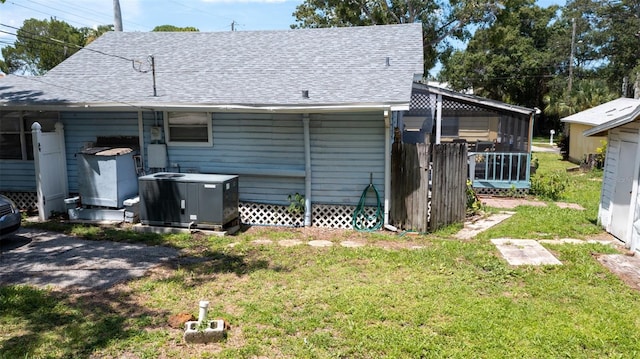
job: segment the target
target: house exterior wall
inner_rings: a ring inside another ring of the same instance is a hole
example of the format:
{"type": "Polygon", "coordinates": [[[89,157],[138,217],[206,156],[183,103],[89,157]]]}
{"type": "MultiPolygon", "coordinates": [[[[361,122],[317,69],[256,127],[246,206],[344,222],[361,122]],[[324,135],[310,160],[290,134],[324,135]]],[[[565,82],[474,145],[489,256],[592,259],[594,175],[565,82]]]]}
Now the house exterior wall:
{"type": "Polygon", "coordinates": [[[65,129],[65,140],[69,189],[70,193],[78,193],[78,160],[76,155],[85,147],[89,146],[97,140],[97,137],[126,136],[138,136],[138,116],[137,112],[61,112],[60,117],[65,129]]]}
{"type": "MultiPolygon", "coordinates": [[[[64,126],[68,178],[69,182],[69,190],[72,194],[78,192],[77,160],[76,155],[81,149],[90,143],[95,142],[98,136],[138,136],[137,112],[60,112],[59,120],[64,126]]],[[[0,160],[0,190],[11,192],[35,192],[36,188],[34,160],[0,160]]]]}
{"type": "Polygon", "coordinates": [[[35,165],[33,160],[0,160],[0,192],[36,192],[35,169],[35,165]]]}
{"type": "MultiPolygon", "coordinates": [[[[305,194],[305,164],[303,122],[303,114],[212,113],[213,147],[167,146],[168,164],[166,171],[206,173],[239,174],[240,201],[288,205],[287,197],[296,193],[305,194]]],[[[369,183],[371,174],[382,201],[384,197],[384,150],[385,130],[382,110],[377,112],[351,113],[309,114],[312,175],[312,202],[318,204],[357,205],[363,190],[369,183]]],[[[96,141],[98,136],[139,136],[138,111],[125,112],[62,112],[59,117],[65,128],[67,164],[70,193],[78,193],[78,167],[76,155],[81,149],[96,141]]],[[[35,178],[33,161],[12,161],[2,160],[0,164],[0,191],[14,191],[35,192],[35,178]]],[[[151,128],[163,126],[162,112],[142,111],[143,154],[147,159],[151,128]]],[[[375,206],[375,200],[370,195],[367,203],[375,206]]],[[[145,162],[145,171],[150,170],[145,162]]]]}
{"type": "MultiPolygon", "coordinates": [[[[296,193],[305,194],[305,166],[303,114],[246,113],[212,113],[213,147],[167,146],[169,165],[178,164],[181,171],[205,173],[239,174],[239,195],[241,201],[285,205],[289,204],[287,197],[296,193]]],[[[313,114],[309,115],[312,181],[312,202],[316,204],[357,205],[362,191],[369,183],[370,173],[373,173],[373,182],[382,200],[384,195],[384,144],[385,134],[383,112],[313,114]]],[[[149,143],[148,136],[151,124],[145,115],[144,129],[145,143],[149,143]]],[[[169,167],[169,171],[178,171],[178,167],[169,167]]],[[[369,199],[368,204],[374,205],[376,201],[369,199]]],[[[157,115],[162,120],[162,113],[157,115]]]]}
{"type": "MultiPolygon", "coordinates": [[[[288,204],[286,196],[296,193],[304,194],[304,178],[297,174],[289,175],[288,172],[304,173],[304,145],[302,116],[298,114],[259,114],[213,113],[213,147],[198,147],[168,146],[169,164],[179,164],[181,170],[205,173],[239,174],[239,195],[241,201],[278,204],[288,204]]],[[[177,167],[171,167],[170,171],[178,171],[177,167]]]]}
{"type": "MultiPolygon", "coordinates": [[[[374,185],[379,193],[381,202],[384,197],[385,130],[383,112],[375,112],[352,114],[311,114],[310,120],[311,154],[312,176],[312,202],[317,203],[328,204],[357,205],[363,191],[369,184],[371,174],[374,185]]],[[[367,196],[367,205],[375,205],[375,199],[371,196],[367,196]]]]}
{"type": "Polygon", "coordinates": [[[580,163],[590,154],[595,154],[597,148],[602,146],[601,141],[607,141],[607,136],[594,136],[586,137],[581,133],[593,127],[587,125],[575,123],[570,123],[569,130],[569,160],[576,163],[580,163]]]}
{"type": "MultiPolygon", "coordinates": [[[[638,144],[638,139],[640,127],[640,123],[636,121],[614,129],[610,130],[607,138],[608,142],[600,201],[598,216],[598,221],[606,231],[611,231],[612,209],[616,186],[618,182],[618,172],[620,166],[634,166],[634,163],[619,163],[618,157],[620,152],[621,141],[634,143],[638,144]]],[[[638,199],[636,195],[636,198],[630,198],[631,207],[632,211],[637,205],[638,199]]]]}

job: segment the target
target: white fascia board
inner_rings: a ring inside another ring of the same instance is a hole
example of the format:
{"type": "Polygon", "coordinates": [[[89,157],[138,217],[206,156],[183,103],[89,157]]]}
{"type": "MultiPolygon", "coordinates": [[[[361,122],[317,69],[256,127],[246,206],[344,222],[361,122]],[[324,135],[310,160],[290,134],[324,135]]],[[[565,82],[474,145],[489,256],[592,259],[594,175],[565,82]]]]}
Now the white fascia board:
{"type": "Polygon", "coordinates": [[[583,135],[587,137],[589,136],[600,135],[607,131],[626,124],[631,122],[637,119],[640,115],[640,107],[636,107],[632,112],[604,123],[600,125],[584,131],[583,135]]]}

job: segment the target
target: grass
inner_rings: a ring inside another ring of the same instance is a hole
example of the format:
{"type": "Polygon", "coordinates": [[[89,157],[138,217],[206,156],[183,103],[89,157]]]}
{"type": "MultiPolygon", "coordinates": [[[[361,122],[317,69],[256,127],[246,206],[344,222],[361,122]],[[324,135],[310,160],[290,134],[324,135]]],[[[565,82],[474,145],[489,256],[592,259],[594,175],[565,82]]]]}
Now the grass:
{"type": "MultiPolygon", "coordinates": [[[[97,239],[150,242],[183,248],[185,255],[167,267],[113,289],[97,293],[71,293],[20,286],[0,286],[0,358],[158,358],[445,358],[627,358],[640,356],[640,344],[632,334],[639,332],[640,293],[629,288],[594,259],[592,253],[614,253],[614,248],[598,244],[548,246],[565,265],[559,266],[511,267],[502,259],[488,238],[509,233],[531,237],[586,236],[599,230],[594,224],[597,198],[598,180],[596,174],[572,175],[573,187],[565,193],[565,200],[580,203],[587,211],[561,210],[550,202],[548,207],[519,207],[511,219],[471,241],[451,240],[455,225],[428,236],[402,236],[377,233],[356,235],[370,245],[360,248],[258,245],[250,243],[256,239],[302,239],[300,230],[259,229],[228,237],[142,235],[106,227],[58,225],[60,230],[97,239]],[[167,327],[167,317],[184,311],[196,315],[199,300],[210,300],[210,318],[223,317],[233,326],[225,343],[190,346],[182,342],[182,330],[167,327]],[[383,249],[381,243],[420,244],[422,249],[383,249]]],[[[556,158],[540,154],[540,171],[569,166],[556,158]]],[[[348,238],[343,232],[334,232],[333,242],[348,238]]]]}
{"type": "MultiPolygon", "coordinates": [[[[506,221],[478,235],[477,238],[484,239],[505,237],[518,238],[544,238],[548,239],[561,238],[577,238],[582,239],[602,232],[601,227],[597,225],[597,217],[602,175],[602,171],[598,170],[584,173],[580,172],[572,172],[568,177],[568,183],[560,199],[562,201],[581,205],[586,210],[561,209],[553,201],[545,200],[547,207],[521,206],[515,209],[516,214],[506,221]]],[[[536,174],[541,175],[554,171],[563,171],[576,166],[572,163],[561,160],[561,156],[551,153],[535,153],[532,157],[537,157],[540,164],[536,174]]]]}

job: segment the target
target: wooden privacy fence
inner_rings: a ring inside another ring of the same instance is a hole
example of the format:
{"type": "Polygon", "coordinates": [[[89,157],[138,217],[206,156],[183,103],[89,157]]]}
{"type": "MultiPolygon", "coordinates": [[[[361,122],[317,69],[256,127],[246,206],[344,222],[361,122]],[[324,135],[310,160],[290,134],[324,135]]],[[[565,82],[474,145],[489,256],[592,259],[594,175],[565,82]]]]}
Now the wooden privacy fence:
{"type": "Polygon", "coordinates": [[[464,221],[466,210],[467,152],[466,145],[457,143],[445,144],[409,144],[394,142],[392,150],[392,159],[390,220],[393,225],[401,229],[422,232],[434,231],[450,224],[464,221]]]}

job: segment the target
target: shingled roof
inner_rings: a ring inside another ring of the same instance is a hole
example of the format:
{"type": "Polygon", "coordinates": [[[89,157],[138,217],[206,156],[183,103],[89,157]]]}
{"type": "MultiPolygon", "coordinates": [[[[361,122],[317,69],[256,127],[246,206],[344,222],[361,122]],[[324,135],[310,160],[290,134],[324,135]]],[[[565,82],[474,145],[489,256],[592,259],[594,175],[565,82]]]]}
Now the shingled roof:
{"type": "Polygon", "coordinates": [[[109,32],[72,56],[43,76],[30,78],[7,77],[0,80],[0,103],[6,105],[117,106],[188,107],[237,107],[372,106],[376,105],[403,106],[409,104],[414,75],[423,73],[422,28],[420,24],[272,31],[221,32],[109,32]],[[152,73],[137,70],[151,70],[147,60],[150,54],[154,56],[157,96],[154,96],[152,73]],[[308,90],[308,99],[301,94],[308,90]]]}

